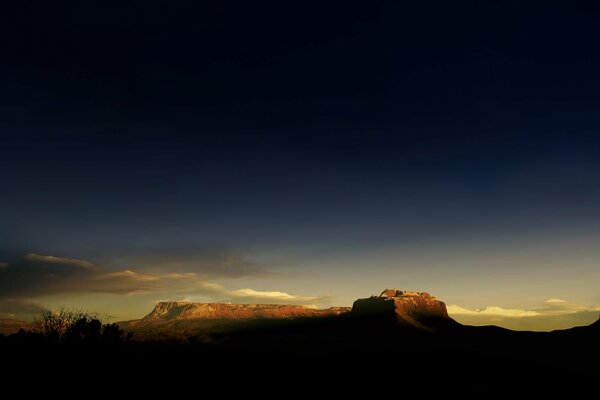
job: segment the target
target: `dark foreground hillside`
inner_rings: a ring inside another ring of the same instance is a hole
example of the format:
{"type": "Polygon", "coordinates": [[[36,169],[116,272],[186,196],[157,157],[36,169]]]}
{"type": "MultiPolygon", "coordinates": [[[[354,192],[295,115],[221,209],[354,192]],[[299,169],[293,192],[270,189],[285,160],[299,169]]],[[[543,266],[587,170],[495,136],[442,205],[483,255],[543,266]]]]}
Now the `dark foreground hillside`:
{"type": "Polygon", "coordinates": [[[31,382],[22,387],[29,394],[59,390],[69,397],[83,397],[90,392],[139,396],[180,396],[209,397],[208,393],[221,393],[227,397],[237,394],[248,396],[277,396],[366,395],[370,397],[387,394],[396,397],[408,394],[457,396],[476,393],[482,396],[503,395],[547,395],[585,393],[597,387],[600,329],[600,322],[582,328],[550,333],[515,332],[493,327],[470,327],[452,324],[442,327],[435,333],[398,325],[394,320],[384,316],[343,317],[258,322],[242,328],[210,337],[190,337],[186,343],[162,341],[139,341],[59,343],[51,344],[31,335],[19,334],[0,339],[4,382],[31,382]]]}

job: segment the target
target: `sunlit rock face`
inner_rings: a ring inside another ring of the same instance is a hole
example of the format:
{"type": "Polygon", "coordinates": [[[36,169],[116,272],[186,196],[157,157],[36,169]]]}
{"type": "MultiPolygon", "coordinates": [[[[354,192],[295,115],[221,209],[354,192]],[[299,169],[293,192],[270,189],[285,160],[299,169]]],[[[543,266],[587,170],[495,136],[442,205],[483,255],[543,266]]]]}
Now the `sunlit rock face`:
{"type": "Polygon", "coordinates": [[[378,316],[393,321],[398,325],[408,326],[429,331],[434,331],[442,327],[459,324],[448,316],[445,303],[436,299],[428,293],[405,291],[394,289],[386,289],[378,296],[372,296],[368,298],[356,300],[353,305],[351,315],[356,316],[378,316]]]}
{"type": "Polygon", "coordinates": [[[305,318],[334,317],[350,311],[350,307],[334,307],[327,309],[318,309],[305,306],[295,305],[263,304],[238,304],[178,302],[171,301],[157,303],[153,310],[142,319],[118,322],[125,329],[139,333],[168,332],[184,332],[188,334],[203,332],[210,332],[227,331],[234,327],[251,324],[255,321],[259,322],[265,320],[289,320],[305,318]]]}
{"type": "Polygon", "coordinates": [[[317,309],[305,306],[291,305],[267,304],[235,304],[211,303],[167,302],[159,302],[151,312],[140,321],[151,321],[160,320],[165,321],[177,319],[280,319],[304,317],[311,317],[337,315],[350,310],[346,307],[334,307],[327,309],[317,309]]]}
{"type": "Polygon", "coordinates": [[[138,320],[121,322],[123,328],[139,332],[164,331],[196,332],[222,329],[263,320],[288,320],[304,318],[335,317],[340,316],[343,321],[352,321],[370,324],[380,321],[385,321],[393,324],[432,332],[459,324],[449,317],[444,303],[427,293],[403,291],[394,289],[386,289],[380,295],[356,300],[352,307],[336,307],[321,309],[297,305],[265,304],[237,304],[177,302],[173,301],[157,303],[153,310],[143,318],[138,320]],[[352,317],[366,317],[366,321],[361,321],[352,317]]]}

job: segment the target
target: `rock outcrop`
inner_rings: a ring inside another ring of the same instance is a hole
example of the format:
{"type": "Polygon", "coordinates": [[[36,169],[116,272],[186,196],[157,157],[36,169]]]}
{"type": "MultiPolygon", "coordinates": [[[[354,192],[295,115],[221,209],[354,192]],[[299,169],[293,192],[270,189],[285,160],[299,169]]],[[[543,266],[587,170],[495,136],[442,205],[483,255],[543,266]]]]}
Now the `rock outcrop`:
{"type": "Polygon", "coordinates": [[[398,325],[407,326],[429,331],[435,331],[442,327],[459,324],[448,316],[446,305],[428,293],[420,292],[403,291],[394,289],[386,289],[378,296],[372,296],[368,298],[356,300],[353,305],[351,315],[367,317],[370,316],[378,316],[388,320],[393,320],[398,325]]]}
{"type": "Polygon", "coordinates": [[[141,320],[148,321],[158,320],[165,321],[177,319],[284,319],[303,317],[314,317],[336,315],[350,310],[346,307],[334,307],[327,309],[317,309],[304,306],[272,304],[235,304],[211,303],[168,302],[159,302],[151,312],[141,320]]]}
{"type": "Polygon", "coordinates": [[[249,322],[256,320],[289,320],[299,318],[309,318],[335,316],[351,311],[349,307],[334,307],[327,309],[317,309],[309,307],[296,305],[264,304],[236,304],[214,303],[168,302],[158,302],[152,311],[140,320],[128,321],[123,321],[119,323],[123,328],[135,331],[184,331],[191,332],[249,322]]]}

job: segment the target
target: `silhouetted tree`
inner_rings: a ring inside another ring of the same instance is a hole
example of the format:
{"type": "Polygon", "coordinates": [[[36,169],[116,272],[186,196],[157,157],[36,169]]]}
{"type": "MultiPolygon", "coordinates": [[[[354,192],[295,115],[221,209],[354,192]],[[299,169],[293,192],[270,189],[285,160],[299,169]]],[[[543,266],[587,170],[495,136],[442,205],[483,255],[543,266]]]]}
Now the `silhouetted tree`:
{"type": "Polygon", "coordinates": [[[99,342],[101,339],[102,324],[97,318],[93,318],[83,315],[68,326],[63,337],[65,341],[75,343],[84,341],[90,343],[99,342]]]}
{"type": "Polygon", "coordinates": [[[113,323],[111,324],[105,324],[102,329],[102,341],[105,343],[113,343],[120,342],[124,340],[127,341],[132,338],[132,332],[125,333],[124,331],[120,329],[118,324],[113,323]]]}
{"type": "Polygon", "coordinates": [[[102,343],[117,343],[127,341],[132,337],[131,333],[127,334],[115,323],[109,324],[103,324],[96,315],[84,312],[77,312],[62,309],[55,311],[46,311],[42,312],[41,317],[36,323],[38,330],[45,338],[48,343],[67,343],[72,344],[83,343],[87,344],[102,343]]]}

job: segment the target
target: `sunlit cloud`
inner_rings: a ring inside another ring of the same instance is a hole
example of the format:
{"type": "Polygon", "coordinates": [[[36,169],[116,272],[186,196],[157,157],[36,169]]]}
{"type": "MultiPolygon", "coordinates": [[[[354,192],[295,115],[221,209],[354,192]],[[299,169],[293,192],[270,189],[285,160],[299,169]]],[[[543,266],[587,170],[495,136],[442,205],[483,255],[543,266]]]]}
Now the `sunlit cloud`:
{"type": "Polygon", "coordinates": [[[447,307],[449,314],[462,315],[498,316],[514,318],[570,314],[585,311],[596,311],[600,310],[600,306],[589,306],[571,302],[562,299],[552,298],[545,301],[542,307],[530,310],[518,309],[508,309],[496,306],[490,306],[480,309],[470,309],[455,305],[450,305],[447,307]]]}
{"type": "MultiPolygon", "coordinates": [[[[67,293],[86,292],[128,294],[139,292],[156,291],[171,291],[175,292],[219,289],[218,285],[209,282],[204,274],[194,272],[153,269],[146,269],[136,270],[129,268],[123,268],[99,266],[87,260],[29,253],[0,269],[0,297],[34,297],[67,293]]],[[[239,297],[249,293],[240,292],[239,297]]],[[[231,298],[237,296],[230,293],[231,298]]]]}
{"type": "Polygon", "coordinates": [[[46,308],[41,305],[33,301],[18,299],[0,299],[0,318],[5,319],[18,319],[20,320],[31,319],[39,315],[46,308]]]}
{"type": "Polygon", "coordinates": [[[451,305],[447,307],[449,314],[466,315],[498,316],[507,317],[526,317],[537,316],[541,314],[537,311],[531,310],[507,309],[496,306],[492,306],[486,307],[482,309],[469,309],[461,307],[457,305],[451,305]]]}
{"type": "Polygon", "coordinates": [[[32,253],[28,253],[15,262],[13,262],[0,270],[0,298],[34,298],[39,296],[81,292],[112,293],[125,294],[152,289],[160,281],[159,277],[126,269],[122,270],[111,270],[97,266],[91,262],[85,260],[32,253]]]}
{"type": "Polygon", "coordinates": [[[578,325],[587,325],[598,318],[597,312],[600,311],[600,305],[585,305],[557,298],[550,298],[537,308],[531,309],[511,309],[494,306],[490,306],[479,309],[471,309],[451,304],[447,308],[450,315],[462,323],[473,325],[497,325],[513,329],[530,330],[547,330],[567,328],[578,325]]]}
{"type": "Polygon", "coordinates": [[[302,296],[280,291],[261,291],[247,288],[231,290],[220,284],[213,282],[196,279],[193,286],[182,290],[191,295],[204,295],[215,299],[219,302],[248,303],[262,303],[269,302],[310,305],[317,303],[322,303],[330,299],[326,296],[302,296]]]}
{"type": "Polygon", "coordinates": [[[314,297],[298,296],[289,294],[284,292],[276,291],[257,291],[249,288],[245,288],[232,291],[231,294],[234,297],[248,298],[265,299],[280,301],[295,302],[313,302],[319,299],[318,297],[314,297]]]}
{"type": "Polygon", "coordinates": [[[47,296],[59,296],[81,294],[102,293],[116,295],[131,295],[155,293],[172,299],[183,298],[198,298],[213,302],[313,304],[325,301],[323,297],[297,295],[275,290],[262,291],[249,288],[245,288],[232,290],[209,279],[202,273],[168,269],[164,272],[158,269],[136,270],[129,268],[108,268],[85,260],[32,253],[28,253],[0,269],[0,314],[9,317],[17,314],[13,311],[19,303],[23,308],[30,300],[47,296]]]}
{"type": "Polygon", "coordinates": [[[25,261],[35,262],[39,262],[51,264],[64,265],[69,265],[81,267],[90,269],[94,268],[94,264],[88,261],[79,259],[60,257],[48,255],[42,255],[34,253],[28,253],[23,257],[25,261]]]}
{"type": "Polygon", "coordinates": [[[554,298],[552,298],[545,301],[546,304],[563,304],[567,303],[567,301],[562,299],[554,298]]]}
{"type": "Polygon", "coordinates": [[[250,277],[262,277],[272,275],[264,266],[233,250],[223,249],[195,248],[177,247],[177,248],[137,250],[111,261],[111,267],[118,267],[122,265],[128,265],[137,270],[143,270],[147,272],[154,272],[197,273],[211,278],[250,277]]]}

